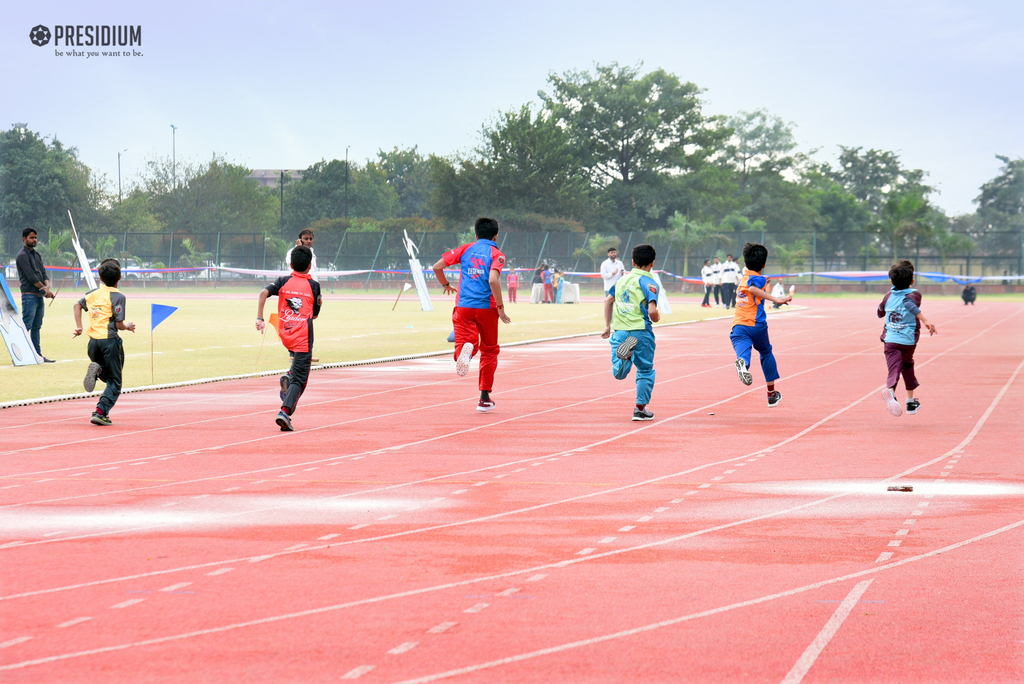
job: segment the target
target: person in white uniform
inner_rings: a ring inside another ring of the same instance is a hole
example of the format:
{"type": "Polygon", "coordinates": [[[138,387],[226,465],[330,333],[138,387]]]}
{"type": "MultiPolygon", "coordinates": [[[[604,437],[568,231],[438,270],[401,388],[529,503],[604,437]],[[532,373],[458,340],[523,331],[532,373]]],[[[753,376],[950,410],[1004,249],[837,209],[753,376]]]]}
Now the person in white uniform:
{"type": "Polygon", "coordinates": [[[721,266],[721,279],[722,299],[726,309],[734,307],[737,287],[741,273],[739,266],[735,261],[732,254],[728,254],[726,260],[721,266]]]}
{"type": "Polygon", "coordinates": [[[710,307],[709,298],[713,288],[712,276],[713,272],[710,260],[706,259],[701,270],[701,276],[704,289],[704,295],[701,307],[710,307]]]}
{"type": "MultiPolygon", "coordinates": [[[[312,261],[309,273],[313,280],[317,280],[317,258],[313,251],[314,235],[313,231],[309,229],[305,229],[300,232],[295,244],[295,246],[306,246],[313,254],[312,261]]],[[[291,255],[294,248],[293,246],[285,255],[285,263],[290,264],[291,255]]]]}
{"type": "Polygon", "coordinates": [[[719,307],[723,305],[720,300],[721,288],[721,263],[718,257],[714,257],[711,266],[711,277],[715,301],[715,306],[719,307]]]}
{"type": "Polygon", "coordinates": [[[626,272],[622,262],[617,257],[617,249],[613,247],[608,249],[607,253],[608,257],[602,264],[600,270],[606,296],[619,278],[626,272]]]}

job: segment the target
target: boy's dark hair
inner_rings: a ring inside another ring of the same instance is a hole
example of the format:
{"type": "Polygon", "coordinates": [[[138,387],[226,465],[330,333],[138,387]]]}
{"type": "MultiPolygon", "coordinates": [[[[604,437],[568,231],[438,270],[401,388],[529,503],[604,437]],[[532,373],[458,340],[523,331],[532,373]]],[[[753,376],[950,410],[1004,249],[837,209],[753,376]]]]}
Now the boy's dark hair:
{"type": "Polygon", "coordinates": [[[115,287],[121,278],[121,270],[119,262],[115,259],[110,258],[102,260],[98,268],[98,273],[102,282],[109,287],[115,287]]]}
{"type": "Polygon", "coordinates": [[[23,231],[22,235],[23,239],[28,237],[28,236],[32,234],[38,234],[35,228],[24,228],[23,231]]]}
{"type": "Polygon", "coordinates": [[[743,248],[742,252],[746,269],[758,272],[763,270],[767,260],[768,254],[768,249],[763,245],[755,243],[746,243],[743,248]]]}
{"type": "Polygon", "coordinates": [[[308,229],[304,229],[299,232],[298,237],[300,239],[307,234],[314,238],[315,236],[314,232],[310,229],[306,228],[308,229]]]}
{"type": "Polygon", "coordinates": [[[647,244],[639,244],[634,247],[632,253],[632,260],[635,265],[639,267],[643,267],[651,264],[655,261],[656,253],[654,246],[647,244]]]}
{"type": "Polygon", "coordinates": [[[610,253],[614,251],[617,252],[617,247],[613,246],[612,246],[608,248],[606,253],[610,253]]]}
{"type": "Polygon", "coordinates": [[[499,226],[497,221],[493,219],[484,217],[479,217],[475,223],[475,233],[478,239],[492,239],[499,233],[499,226]]]}
{"type": "Polygon", "coordinates": [[[734,255],[730,253],[731,254],[727,254],[727,258],[734,258],[734,255]]]}
{"type": "Polygon", "coordinates": [[[300,273],[306,271],[309,267],[312,261],[312,253],[310,249],[302,245],[294,247],[291,254],[291,268],[295,271],[300,273]]]}
{"type": "Polygon", "coordinates": [[[889,269],[888,275],[894,287],[899,290],[909,288],[914,279],[914,265],[908,260],[902,260],[889,269]]]}
{"type": "Polygon", "coordinates": [[[709,259],[705,259],[704,262],[705,265],[709,265],[710,264],[710,260],[709,259]]]}

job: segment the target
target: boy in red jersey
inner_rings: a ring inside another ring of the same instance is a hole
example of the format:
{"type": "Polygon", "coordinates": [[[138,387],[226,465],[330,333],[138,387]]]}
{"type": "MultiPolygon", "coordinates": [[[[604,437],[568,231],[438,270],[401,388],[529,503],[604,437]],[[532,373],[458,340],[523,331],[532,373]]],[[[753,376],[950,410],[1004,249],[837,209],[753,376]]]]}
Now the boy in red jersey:
{"type": "Polygon", "coordinates": [[[499,231],[498,221],[488,218],[478,218],[475,224],[476,242],[467,244],[445,253],[433,267],[438,282],[442,284],[445,294],[459,293],[453,313],[453,322],[455,330],[455,349],[456,371],[459,376],[467,375],[473,354],[480,350],[479,388],[481,393],[477,408],[478,412],[488,412],[496,406],[490,396],[500,348],[498,344],[498,319],[507,324],[511,322],[504,310],[499,277],[506,260],[493,240],[499,231]],[[450,285],[443,271],[445,266],[460,263],[461,271],[458,291],[450,285]]]}
{"type": "Polygon", "coordinates": [[[283,345],[288,349],[292,356],[291,368],[287,376],[282,376],[282,406],[276,420],[282,431],[293,431],[291,417],[307,383],[311,365],[314,336],[312,321],[318,316],[321,306],[321,295],[319,283],[311,279],[309,272],[312,261],[312,251],[306,246],[296,246],[291,253],[291,266],[294,273],[279,278],[260,292],[256,328],[261,332],[266,328],[263,316],[265,302],[269,296],[278,296],[278,333],[283,345]]]}

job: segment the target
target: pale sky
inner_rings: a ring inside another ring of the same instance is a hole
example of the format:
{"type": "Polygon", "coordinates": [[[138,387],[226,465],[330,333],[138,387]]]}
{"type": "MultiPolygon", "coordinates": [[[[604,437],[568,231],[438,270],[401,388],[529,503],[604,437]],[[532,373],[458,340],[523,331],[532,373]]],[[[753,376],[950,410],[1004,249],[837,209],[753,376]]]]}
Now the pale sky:
{"type": "Polygon", "coordinates": [[[520,0],[514,3],[437,1],[294,2],[76,2],[8,3],[0,30],[0,129],[22,121],[32,130],[78,148],[81,160],[107,177],[116,192],[118,151],[123,150],[121,177],[126,187],[150,158],[171,155],[173,123],[178,160],[203,161],[215,153],[251,168],[304,168],[322,159],[345,158],[362,163],[381,149],[418,145],[421,152],[448,155],[477,146],[480,127],[499,113],[537,100],[549,74],[614,62],[666,70],[704,89],[705,113],[726,115],[762,108],[794,124],[800,152],[818,149],[815,159],[834,162],[840,144],[898,152],[906,167],[924,169],[940,192],[932,200],[950,214],[971,212],[980,186],[1000,172],[996,154],[1024,157],[1024,3],[992,0],[870,0],[745,2],[520,0]],[[64,45],[33,46],[28,33],[37,25],[142,25],[141,57],[57,57],[64,45]]]}

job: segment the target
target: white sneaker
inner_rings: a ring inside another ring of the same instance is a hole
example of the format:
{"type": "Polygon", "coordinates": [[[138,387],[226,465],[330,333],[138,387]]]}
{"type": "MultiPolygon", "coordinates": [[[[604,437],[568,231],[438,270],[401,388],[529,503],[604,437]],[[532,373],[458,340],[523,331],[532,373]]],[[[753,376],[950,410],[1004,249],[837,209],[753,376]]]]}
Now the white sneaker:
{"type": "Polygon", "coordinates": [[[747,368],[745,361],[742,359],[737,359],[735,363],[735,367],[739,378],[743,384],[750,386],[754,378],[747,368]]]}
{"type": "Polygon", "coordinates": [[[470,343],[465,343],[459,356],[456,361],[456,371],[458,376],[464,376],[469,372],[470,364],[474,350],[474,346],[470,343]]]}
{"type": "Polygon", "coordinates": [[[896,398],[894,393],[891,389],[885,388],[882,393],[882,396],[887,406],[888,410],[892,415],[897,417],[902,415],[903,409],[899,402],[896,398]]]}

